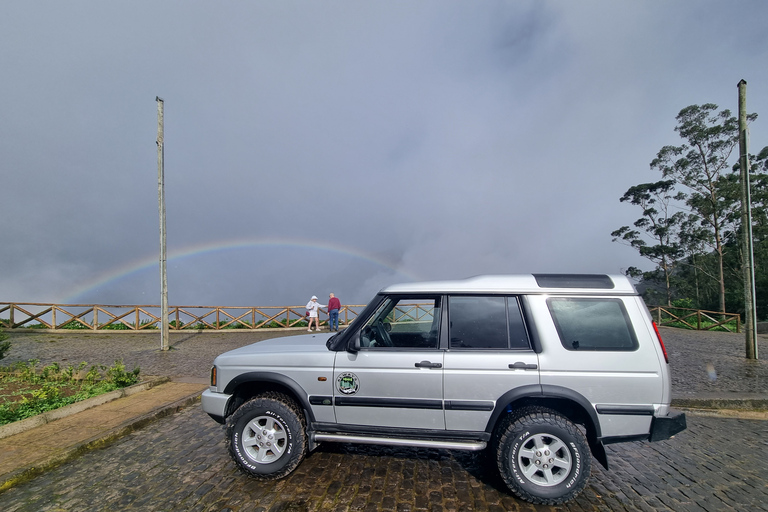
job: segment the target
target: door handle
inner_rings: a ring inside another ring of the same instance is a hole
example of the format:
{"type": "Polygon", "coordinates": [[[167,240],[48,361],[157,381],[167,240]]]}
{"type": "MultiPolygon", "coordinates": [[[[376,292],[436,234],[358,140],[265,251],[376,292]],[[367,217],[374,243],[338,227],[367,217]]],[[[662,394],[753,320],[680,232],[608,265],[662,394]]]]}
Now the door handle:
{"type": "Polygon", "coordinates": [[[415,367],[420,368],[442,368],[442,363],[434,363],[425,360],[418,363],[415,363],[415,367]]]}
{"type": "Polygon", "coordinates": [[[514,369],[533,370],[537,369],[537,364],[527,364],[523,362],[515,362],[517,363],[507,365],[510,369],[514,369]]]}

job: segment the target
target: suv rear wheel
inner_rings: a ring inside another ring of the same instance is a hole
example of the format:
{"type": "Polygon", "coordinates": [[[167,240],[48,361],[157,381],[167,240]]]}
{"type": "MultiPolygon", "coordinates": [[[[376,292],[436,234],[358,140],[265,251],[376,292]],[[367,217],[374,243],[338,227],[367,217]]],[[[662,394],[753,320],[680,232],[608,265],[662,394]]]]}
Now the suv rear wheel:
{"type": "Polygon", "coordinates": [[[583,490],[589,477],[591,468],[591,456],[585,435],[578,427],[566,418],[553,410],[534,408],[527,408],[516,415],[510,415],[499,427],[495,440],[496,461],[501,475],[509,489],[520,498],[534,503],[552,505],[563,503],[575,497],[583,490]]]}
{"type": "Polygon", "coordinates": [[[306,423],[303,415],[291,398],[279,393],[266,393],[253,398],[242,405],[227,420],[226,436],[228,451],[239,468],[248,475],[263,479],[277,479],[285,476],[293,471],[303,459],[307,452],[306,423]]]}

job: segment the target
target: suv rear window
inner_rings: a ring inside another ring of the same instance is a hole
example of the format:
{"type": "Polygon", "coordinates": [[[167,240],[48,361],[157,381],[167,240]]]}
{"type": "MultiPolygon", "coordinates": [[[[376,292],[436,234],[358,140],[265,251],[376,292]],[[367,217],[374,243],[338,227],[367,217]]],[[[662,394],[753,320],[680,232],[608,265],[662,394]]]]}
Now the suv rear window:
{"type": "Polygon", "coordinates": [[[548,298],[547,303],[555,323],[562,344],[567,350],[608,351],[635,351],[638,347],[638,343],[627,313],[621,300],[608,298],[548,298]]]}

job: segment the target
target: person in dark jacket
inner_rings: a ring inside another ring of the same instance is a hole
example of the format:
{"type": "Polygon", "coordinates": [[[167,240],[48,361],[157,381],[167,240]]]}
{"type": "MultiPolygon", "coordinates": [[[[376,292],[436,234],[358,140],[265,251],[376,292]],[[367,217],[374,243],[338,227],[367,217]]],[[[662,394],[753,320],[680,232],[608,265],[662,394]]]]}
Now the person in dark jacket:
{"type": "Polygon", "coordinates": [[[329,318],[329,331],[338,331],[338,322],[339,312],[341,305],[339,299],[335,297],[334,293],[330,293],[329,297],[329,301],[327,307],[329,318]]]}

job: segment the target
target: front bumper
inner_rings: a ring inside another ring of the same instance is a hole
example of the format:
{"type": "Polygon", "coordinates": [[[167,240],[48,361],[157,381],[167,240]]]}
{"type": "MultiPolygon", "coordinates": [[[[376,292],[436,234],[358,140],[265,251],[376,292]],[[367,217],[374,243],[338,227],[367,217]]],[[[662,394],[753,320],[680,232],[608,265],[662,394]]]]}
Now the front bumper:
{"type": "Polygon", "coordinates": [[[669,415],[660,417],[654,417],[652,421],[650,432],[648,440],[654,442],[668,439],[687,428],[686,418],[684,413],[670,409],[669,415]]]}
{"type": "Polygon", "coordinates": [[[222,393],[214,392],[208,389],[202,393],[201,400],[202,409],[213,419],[219,423],[224,423],[226,418],[226,413],[229,401],[232,395],[222,393]]]}

